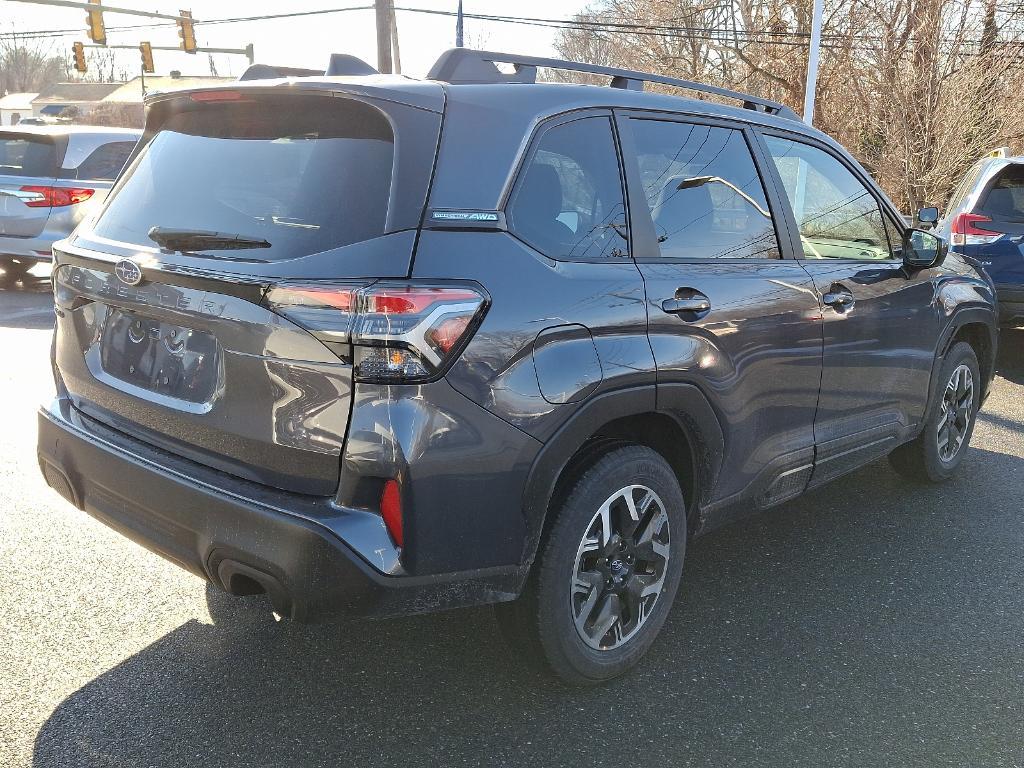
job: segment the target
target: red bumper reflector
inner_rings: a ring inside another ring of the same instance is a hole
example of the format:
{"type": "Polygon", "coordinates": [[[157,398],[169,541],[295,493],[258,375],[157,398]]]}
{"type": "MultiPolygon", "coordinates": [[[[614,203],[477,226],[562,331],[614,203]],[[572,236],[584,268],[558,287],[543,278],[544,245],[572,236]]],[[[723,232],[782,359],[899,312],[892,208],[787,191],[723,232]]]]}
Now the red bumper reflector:
{"type": "Polygon", "coordinates": [[[403,529],[403,520],[399,487],[396,480],[389,480],[385,483],[381,498],[380,509],[384,522],[391,537],[400,549],[404,542],[403,529]]]}

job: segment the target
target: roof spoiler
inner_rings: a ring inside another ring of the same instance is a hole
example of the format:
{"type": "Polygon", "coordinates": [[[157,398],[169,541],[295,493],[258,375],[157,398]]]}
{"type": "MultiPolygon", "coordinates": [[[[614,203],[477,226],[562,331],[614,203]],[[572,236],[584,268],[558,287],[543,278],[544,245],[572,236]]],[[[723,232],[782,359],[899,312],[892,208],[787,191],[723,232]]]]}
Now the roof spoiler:
{"type": "Polygon", "coordinates": [[[290,77],[304,77],[324,74],[317,70],[289,67],[285,67],[262,64],[251,64],[237,80],[241,81],[271,79],[276,79],[290,77]]]}
{"type": "Polygon", "coordinates": [[[327,69],[323,71],[301,68],[277,66],[262,64],[251,64],[238,79],[242,81],[252,80],[275,79],[294,77],[327,76],[363,76],[380,74],[377,70],[363,60],[348,54],[335,53],[331,55],[327,69]]]}
{"type": "Polygon", "coordinates": [[[745,93],[702,83],[637,71],[564,60],[461,48],[456,48],[443,52],[427,75],[427,79],[451,83],[535,83],[537,67],[541,67],[609,76],[611,87],[642,91],[645,83],[657,83],[738,100],[747,109],[799,120],[795,112],[782,104],[745,93]],[[511,73],[501,72],[497,63],[510,64],[514,67],[511,73]]]}

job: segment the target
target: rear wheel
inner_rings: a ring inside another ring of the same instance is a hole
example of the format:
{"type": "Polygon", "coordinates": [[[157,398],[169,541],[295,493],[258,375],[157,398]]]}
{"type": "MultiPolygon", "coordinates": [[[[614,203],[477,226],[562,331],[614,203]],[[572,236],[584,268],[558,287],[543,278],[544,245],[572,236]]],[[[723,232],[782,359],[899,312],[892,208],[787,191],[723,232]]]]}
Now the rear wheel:
{"type": "Polygon", "coordinates": [[[14,281],[24,278],[34,264],[33,262],[22,261],[9,258],[4,259],[0,259],[0,267],[3,271],[3,275],[7,280],[14,281]]]}
{"type": "Polygon", "coordinates": [[[890,464],[901,474],[914,480],[936,482],[948,480],[954,475],[965,455],[972,435],[980,402],[981,379],[976,355],[972,347],[964,342],[956,342],[945,356],[936,381],[939,390],[934,394],[932,405],[921,433],[915,440],[901,446],[890,454],[890,464]]]}
{"type": "Polygon", "coordinates": [[[687,534],[685,502],[673,470],[661,456],[647,447],[629,446],[610,451],[585,472],[569,491],[542,546],[522,598],[497,607],[499,624],[515,649],[544,664],[568,683],[594,684],[619,676],[636,664],[652,644],[667,616],[680,581],[687,534]]]}

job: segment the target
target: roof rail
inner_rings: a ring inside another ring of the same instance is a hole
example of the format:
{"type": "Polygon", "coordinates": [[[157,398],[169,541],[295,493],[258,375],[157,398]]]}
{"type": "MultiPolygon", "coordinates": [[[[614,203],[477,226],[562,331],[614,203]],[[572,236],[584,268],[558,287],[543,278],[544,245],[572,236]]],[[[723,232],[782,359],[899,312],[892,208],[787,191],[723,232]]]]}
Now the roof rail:
{"type": "Polygon", "coordinates": [[[797,120],[798,115],[783,104],[741,92],[702,83],[642,72],[565,60],[460,48],[454,48],[443,52],[429,72],[426,78],[454,84],[483,83],[536,83],[536,68],[541,67],[609,76],[611,87],[643,91],[644,82],[657,83],[738,100],[747,109],[797,120]],[[499,70],[497,63],[512,64],[514,69],[513,73],[504,73],[499,70]]]}

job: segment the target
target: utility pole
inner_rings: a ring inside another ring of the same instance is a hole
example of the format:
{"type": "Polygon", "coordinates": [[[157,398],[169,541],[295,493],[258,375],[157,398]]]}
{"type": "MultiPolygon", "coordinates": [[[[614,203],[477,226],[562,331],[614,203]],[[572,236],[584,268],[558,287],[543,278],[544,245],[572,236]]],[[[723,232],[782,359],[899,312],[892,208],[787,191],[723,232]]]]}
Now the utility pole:
{"type": "Polygon", "coordinates": [[[391,39],[393,55],[394,73],[401,74],[402,69],[397,24],[397,19],[394,8],[393,0],[388,0],[390,13],[391,31],[391,39]]]}
{"type": "Polygon", "coordinates": [[[809,126],[813,123],[816,83],[818,71],[823,5],[823,0],[814,0],[813,9],[811,35],[805,87],[804,110],[804,120],[809,126]]]}
{"type": "Polygon", "coordinates": [[[462,0],[459,0],[457,12],[455,47],[464,47],[464,29],[463,6],[462,0]]]}
{"type": "Polygon", "coordinates": [[[390,18],[390,0],[375,0],[376,31],[377,41],[377,68],[380,73],[392,73],[392,68],[390,18]]]}

